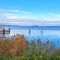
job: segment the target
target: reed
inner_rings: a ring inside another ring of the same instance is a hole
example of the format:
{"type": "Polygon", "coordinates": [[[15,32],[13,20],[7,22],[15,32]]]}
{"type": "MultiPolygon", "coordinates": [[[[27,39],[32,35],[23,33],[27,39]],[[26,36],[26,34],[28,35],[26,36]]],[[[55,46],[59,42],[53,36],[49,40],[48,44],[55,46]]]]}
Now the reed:
{"type": "Polygon", "coordinates": [[[15,38],[9,40],[7,39],[2,40],[4,39],[0,39],[0,60],[60,60],[60,48],[57,49],[55,48],[53,42],[51,45],[50,41],[48,41],[44,43],[39,39],[38,39],[36,43],[35,40],[33,40],[30,42],[23,36],[17,34],[15,37],[15,38]]]}

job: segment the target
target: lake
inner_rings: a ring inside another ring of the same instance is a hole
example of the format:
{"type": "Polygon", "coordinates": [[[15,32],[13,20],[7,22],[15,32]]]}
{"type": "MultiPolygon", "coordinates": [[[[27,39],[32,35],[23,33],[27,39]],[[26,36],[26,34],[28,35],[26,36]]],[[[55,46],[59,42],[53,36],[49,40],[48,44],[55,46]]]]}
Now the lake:
{"type": "MultiPolygon", "coordinates": [[[[21,26],[11,25],[2,26],[5,28],[10,28],[11,29],[11,33],[10,36],[16,34],[14,35],[18,34],[23,35],[29,40],[33,40],[36,39],[34,40],[40,39],[44,42],[48,40],[50,41],[54,41],[59,47],[60,41],[60,26],[21,26]],[[30,29],[30,33],[29,35],[29,31],[30,29]]],[[[0,26],[1,29],[3,27],[1,26],[0,26]]]]}

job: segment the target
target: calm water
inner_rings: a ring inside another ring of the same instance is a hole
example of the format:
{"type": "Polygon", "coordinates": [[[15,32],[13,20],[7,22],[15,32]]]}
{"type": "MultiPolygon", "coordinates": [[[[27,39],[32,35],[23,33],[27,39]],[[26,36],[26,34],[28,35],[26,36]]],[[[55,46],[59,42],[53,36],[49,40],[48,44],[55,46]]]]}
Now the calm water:
{"type": "Polygon", "coordinates": [[[23,30],[27,29],[38,30],[60,30],[60,26],[23,26],[11,25],[5,25],[7,26],[4,25],[2,26],[0,26],[0,28],[4,27],[8,28],[8,27],[12,29],[12,30],[16,29],[17,30],[23,30]]]}
{"type": "MultiPolygon", "coordinates": [[[[54,41],[59,47],[60,43],[60,26],[17,26],[13,25],[9,25],[7,26],[3,26],[6,28],[10,28],[11,30],[11,34],[10,35],[18,34],[26,36],[26,38],[30,40],[34,40],[35,39],[36,40],[40,38],[43,42],[48,41],[46,40],[54,41]],[[30,30],[30,35],[29,32],[29,28],[30,30]]],[[[1,26],[0,28],[2,28],[1,26]]]]}

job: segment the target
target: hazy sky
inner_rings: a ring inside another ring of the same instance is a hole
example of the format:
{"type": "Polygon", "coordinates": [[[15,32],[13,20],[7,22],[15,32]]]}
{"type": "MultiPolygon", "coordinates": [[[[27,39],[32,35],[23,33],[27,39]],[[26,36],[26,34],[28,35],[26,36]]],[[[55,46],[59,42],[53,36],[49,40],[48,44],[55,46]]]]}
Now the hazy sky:
{"type": "Polygon", "coordinates": [[[12,21],[10,22],[17,21],[18,22],[22,19],[28,19],[28,20],[32,19],[39,20],[44,20],[51,21],[49,20],[54,21],[58,21],[56,20],[60,21],[60,0],[0,0],[0,21],[6,21],[4,22],[8,21],[12,21]],[[19,19],[20,19],[20,20],[19,21],[19,19]]]}

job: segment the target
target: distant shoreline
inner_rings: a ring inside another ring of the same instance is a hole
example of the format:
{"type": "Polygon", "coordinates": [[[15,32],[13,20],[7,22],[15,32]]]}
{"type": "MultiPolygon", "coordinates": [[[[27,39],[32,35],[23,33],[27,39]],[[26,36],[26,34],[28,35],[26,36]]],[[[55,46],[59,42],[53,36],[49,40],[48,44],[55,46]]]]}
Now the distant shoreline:
{"type": "Polygon", "coordinates": [[[38,25],[30,26],[24,26],[12,25],[3,25],[1,26],[0,24],[0,29],[5,28],[9,28],[13,30],[13,29],[20,30],[21,29],[22,30],[26,30],[24,29],[29,30],[29,29],[36,30],[60,30],[60,26],[36,26],[38,25]]]}

